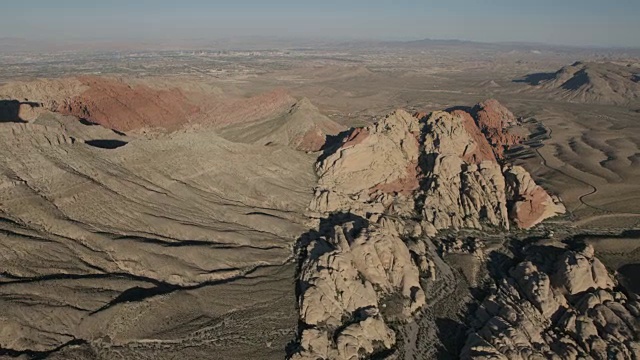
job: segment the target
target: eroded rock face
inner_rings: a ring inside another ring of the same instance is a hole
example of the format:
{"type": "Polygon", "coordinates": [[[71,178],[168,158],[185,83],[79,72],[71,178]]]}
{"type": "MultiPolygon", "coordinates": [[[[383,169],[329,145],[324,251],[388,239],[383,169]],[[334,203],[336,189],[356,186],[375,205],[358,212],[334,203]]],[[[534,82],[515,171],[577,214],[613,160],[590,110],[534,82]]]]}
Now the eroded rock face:
{"type": "Polygon", "coordinates": [[[490,161],[495,162],[496,158],[493,152],[493,148],[479,128],[471,114],[462,110],[454,110],[451,115],[460,119],[466,131],[472,140],[474,144],[473,148],[465,152],[464,157],[465,162],[478,164],[484,161],[490,161]]]}
{"type": "Polygon", "coordinates": [[[420,124],[417,118],[400,109],[378,123],[361,129],[354,130],[341,146],[317,165],[317,171],[320,177],[316,191],[316,197],[310,206],[311,211],[322,213],[341,211],[362,215],[369,213],[383,213],[395,203],[396,211],[412,211],[412,193],[419,188],[418,169],[420,124]]]}
{"type": "Polygon", "coordinates": [[[451,228],[482,228],[484,223],[508,229],[509,225],[504,189],[505,185],[500,166],[495,160],[485,160],[478,164],[465,162],[465,158],[478,160],[477,156],[472,155],[482,148],[482,144],[475,141],[473,136],[466,129],[469,125],[464,123],[464,117],[454,116],[447,112],[434,112],[426,119],[423,150],[426,185],[422,190],[424,199],[422,209],[424,220],[436,230],[451,228]]]}
{"type": "Polygon", "coordinates": [[[582,358],[605,359],[637,359],[640,355],[640,343],[637,339],[640,334],[639,305],[637,299],[630,298],[614,289],[615,282],[598,259],[594,257],[593,248],[589,246],[579,252],[546,246],[538,250],[547,252],[547,256],[539,256],[540,252],[534,249],[528,252],[529,257],[510,270],[508,277],[497,284],[493,294],[489,296],[475,314],[475,331],[470,335],[462,352],[462,359],[577,359],[582,358]]]}
{"type": "Polygon", "coordinates": [[[512,203],[510,214],[516,223],[520,228],[528,229],[546,219],[566,212],[565,207],[560,203],[558,199],[550,196],[543,188],[536,184],[529,173],[523,168],[519,166],[506,166],[504,176],[506,180],[508,200],[512,203]]]}
{"type": "Polygon", "coordinates": [[[503,158],[504,148],[516,144],[521,140],[519,136],[509,133],[507,128],[516,123],[516,119],[513,113],[495,99],[489,99],[475,106],[474,110],[477,124],[493,148],[496,157],[503,158]]]}
{"type": "Polygon", "coordinates": [[[395,343],[395,334],[386,324],[381,299],[392,296],[400,299],[398,313],[385,314],[397,319],[406,319],[425,305],[425,295],[420,285],[418,267],[413,263],[409,250],[393,227],[384,222],[372,224],[362,228],[355,221],[335,226],[331,235],[312,240],[306,247],[299,280],[300,292],[299,301],[300,319],[305,325],[299,337],[299,350],[292,355],[291,359],[357,359],[390,349],[395,343]]]}
{"type": "MultiPolygon", "coordinates": [[[[467,111],[437,111],[427,115],[411,115],[403,110],[396,111],[378,123],[351,131],[340,144],[324,155],[316,165],[319,181],[310,208],[312,215],[320,219],[320,230],[325,223],[334,225],[329,233],[304,244],[299,282],[299,303],[301,326],[297,351],[290,356],[295,359],[354,359],[365,358],[391,349],[395,343],[395,333],[388,325],[389,318],[405,320],[425,305],[425,295],[420,282],[420,272],[433,282],[447,266],[427,249],[426,242],[418,240],[444,229],[485,228],[510,229],[510,203],[514,203],[512,216],[519,226],[531,226],[559,212],[552,198],[521,168],[503,167],[496,158],[498,145],[486,138],[486,129],[502,130],[512,122],[513,114],[489,101],[482,116],[486,128],[481,128],[467,111]],[[361,220],[335,223],[336,214],[355,216],[361,220]]],[[[532,310],[541,309],[544,315],[550,316],[567,301],[553,292],[550,277],[541,275],[535,265],[515,269],[513,274],[522,280],[520,286],[536,302],[528,305],[532,310]]],[[[481,261],[486,258],[481,241],[447,243],[441,250],[448,253],[473,254],[481,261]]]]}
{"type": "Polygon", "coordinates": [[[88,76],[78,78],[88,89],[74,97],[63,100],[55,110],[63,114],[73,115],[119,131],[129,131],[147,127],[157,127],[169,129],[177,129],[191,116],[195,114],[199,109],[190,102],[186,95],[177,89],[167,90],[158,90],[140,86],[132,86],[121,80],[88,76]]]}
{"type": "Polygon", "coordinates": [[[416,210],[420,212],[424,228],[429,235],[443,229],[476,228],[492,227],[509,229],[511,217],[520,228],[529,228],[554,215],[564,213],[564,208],[543,189],[534,182],[529,174],[521,167],[502,166],[495,157],[500,154],[505,143],[492,141],[491,132],[506,134],[506,128],[515,122],[513,114],[493,99],[478,105],[478,125],[468,112],[459,109],[452,112],[436,111],[427,116],[420,114],[413,116],[401,110],[395,112],[377,124],[353,130],[343,143],[318,164],[317,171],[320,178],[311,210],[319,214],[341,211],[367,216],[374,214],[391,214],[403,217],[413,216],[416,210]]]}

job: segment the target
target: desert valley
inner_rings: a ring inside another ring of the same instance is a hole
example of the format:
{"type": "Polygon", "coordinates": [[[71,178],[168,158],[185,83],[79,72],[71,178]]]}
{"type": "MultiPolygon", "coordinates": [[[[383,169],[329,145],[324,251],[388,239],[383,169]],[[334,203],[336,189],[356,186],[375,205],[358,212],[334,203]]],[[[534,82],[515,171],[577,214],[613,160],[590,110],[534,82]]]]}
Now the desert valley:
{"type": "Polygon", "coordinates": [[[325,43],[304,47],[294,44],[206,49],[77,51],[52,49],[36,54],[22,49],[0,52],[0,346],[1,359],[458,359],[639,359],[640,351],[640,52],[632,49],[565,48],[543,45],[426,40],[413,42],[325,43]]]}

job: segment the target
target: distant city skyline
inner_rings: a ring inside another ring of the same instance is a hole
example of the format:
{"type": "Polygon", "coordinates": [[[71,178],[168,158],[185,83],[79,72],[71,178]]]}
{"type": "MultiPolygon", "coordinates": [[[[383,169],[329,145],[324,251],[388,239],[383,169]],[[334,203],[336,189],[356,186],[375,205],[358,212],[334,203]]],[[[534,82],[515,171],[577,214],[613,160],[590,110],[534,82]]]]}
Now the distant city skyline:
{"type": "Polygon", "coordinates": [[[214,39],[255,36],[339,40],[386,40],[455,39],[485,42],[532,42],[561,45],[613,47],[640,47],[640,1],[634,0],[554,0],[523,1],[517,0],[461,0],[439,1],[423,0],[337,1],[275,0],[271,1],[241,0],[231,2],[195,0],[172,1],[160,0],[116,0],[99,2],[72,0],[45,1],[41,0],[22,0],[3,4],[0,16],[0,37],[14,37],[30,39],[43,39],[51,42],[95,39],[121,41],[133,40],[170,41],[181,39],[214,39]]]}

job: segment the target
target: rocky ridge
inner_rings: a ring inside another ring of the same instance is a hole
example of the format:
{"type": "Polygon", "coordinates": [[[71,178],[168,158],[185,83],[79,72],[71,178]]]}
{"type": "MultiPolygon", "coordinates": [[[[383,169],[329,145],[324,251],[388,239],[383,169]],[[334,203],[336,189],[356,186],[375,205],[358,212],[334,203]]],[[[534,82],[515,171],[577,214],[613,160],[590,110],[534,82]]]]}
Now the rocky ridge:
{"type": "Polygon", "coordinates": [[[391,114],[381,121],[368,127],[355,129],[339,144],[317,163],[317,171],[320,178],[310,210],[320,215],[340,211],[365,216],[387,214],[411,218],[418,209],[424,230],[431,234],[441,229],[454,228],[483,228],[488,226],[509,229],[511,217],[519,227],[529,228],[549,217],[564,212],[562,205],[534,183],[523,168],[501,164],[496,155],[500,155],[506,145],[499,141],[488,141],[494,133],[507,134],[506,126],[515,122],[514,116],[494,99],[481,104],[475,122],[471,114],[458,109],[451,112],[437,111],[421,118],[400,110],[391,114]]]}
{"type": "MultiPolygon", "coordinates": [[[[319,233],[312,232],[300,241],[300,270],[298,284],[298,298],[301,324],[295,350],[289,355],[293,359],[357,359],[394,352],[396,335],[388,320],[411,321],[413,314],[425,307],[427,297],[421,274],[433,280],[444,264],[433,257],[433,245],[428,238],[441,230],[467,228],[509,230],[512,219],[518,227],[529,228],[548,218],[564,211],[562,205],[534,182],[524,169],[502,164],[498,159],[507,143],[500,141],[502,134],[508,134],[506,126],[515,122],[514,116],[494,99],[476,106],[475,116],[463,110],[441,111],[415,116],[399,109],[381,121],[366,127],[354,129],[340,142],[328,148],[316,165],[319,180],[309,211],[319,219],[319,233]]],[[[481,245],[473,243],[469,251],[481,254],[481,245]]]]}
{"type": "Polygon", "coordinates": [[[321,113],[319,109],[310,102],[306,97],[294,103],[287,111],[272,118],[262,121],[245,123],[245,122],[227,126],[219,131],[222,136],[232,141],[262,145],[282,145],[289,146],[302,151],[313,152],[321,150],[325,144],[328,136],[335,136],[346,129],[321,113]]]}
{"type": "Polygon", "coordinates": [[[114,77],[83,76],[74,78],[50,79],[6,84],[0,88],[0,121],[33,121],[46,111],[78,117],[84,121],[121,132],[134,133],[154,132],[197,131],[212,129],[219,133],[229,134],[228,139],[235,142],[282,145],[305,151],[318,151],[323,146],[327,136],[339,134],[344,128],[325,116],[306,99],[297,100],[284,90],[278,89],[248,97],[231,96],[223,93],[218,89],[188,82],[178,83],[173,80],[156,79],[143,81],[114,77]],[[10,108],[5,111],[3,104],[10,108]]]}

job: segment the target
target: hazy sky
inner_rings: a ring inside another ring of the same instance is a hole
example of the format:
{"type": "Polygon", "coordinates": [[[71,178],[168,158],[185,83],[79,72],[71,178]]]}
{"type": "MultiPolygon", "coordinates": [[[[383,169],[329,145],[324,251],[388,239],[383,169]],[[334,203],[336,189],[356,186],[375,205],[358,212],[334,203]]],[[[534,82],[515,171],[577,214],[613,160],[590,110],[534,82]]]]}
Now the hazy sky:
{"type": "Polygon", "coordinates": [[[17,0],[2,2],[0,10],[0,37],[44,38],[61,40],[95,38],[108,39],[154,39],[221,38],[251,36],[270,36],[302,38],[408,40],[427,38],[442,39],[459,39],[494,42],[499,41],[520,41],[575,45],[624,46],[640,47],[640,0],[379,0],[262,0],[207,1],[203,0],[17,0]]]}

